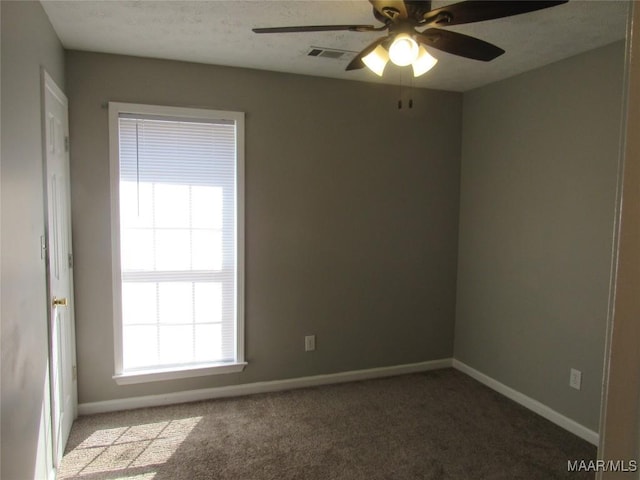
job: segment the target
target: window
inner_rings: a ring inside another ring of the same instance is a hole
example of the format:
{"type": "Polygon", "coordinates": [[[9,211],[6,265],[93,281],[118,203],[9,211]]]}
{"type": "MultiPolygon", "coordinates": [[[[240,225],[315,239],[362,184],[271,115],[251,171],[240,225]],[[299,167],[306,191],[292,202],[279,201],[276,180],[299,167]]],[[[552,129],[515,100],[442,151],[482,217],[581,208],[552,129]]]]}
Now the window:
{"type": "Polygon", "coordinates": [[[121,384],[241,371],[245,367],[243,347],[243,119],[243,113],[117,103],[109,103],[112,191],[112,223],[115,353],[115,380],[121,384]]]}

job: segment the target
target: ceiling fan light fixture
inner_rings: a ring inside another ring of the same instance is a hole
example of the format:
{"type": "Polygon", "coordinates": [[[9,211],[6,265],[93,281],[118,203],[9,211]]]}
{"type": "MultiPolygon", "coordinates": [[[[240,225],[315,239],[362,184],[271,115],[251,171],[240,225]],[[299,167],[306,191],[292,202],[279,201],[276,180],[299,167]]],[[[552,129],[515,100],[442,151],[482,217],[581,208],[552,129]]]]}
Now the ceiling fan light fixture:
{"type": "Polygon", "coordinates": [[[385,48],[380,45],[378,45],[374,50],[367,55],[362,58],[363,63],[372,71],[379,76],[382,76],[385,68],[389,60],[389,55],[385,48]]]}
{"type": "Polygon", "coordinates": [[[400,33],[395,38],[389,49],[389,57],[394,64],[400,66],[406,66],[412,64],[418,58],[419,52],[419,47],[416,41],[409,35],[405,33],[400,33]]]}
{"type": "Polygon", "coordinates": [[[414,78],[420,76],[432,69],[438,61],[436,58],[429,54],[429,53],[423,46],[419,46],[419,53],[417,58],[412,64],[414,74],[414,78]]]}

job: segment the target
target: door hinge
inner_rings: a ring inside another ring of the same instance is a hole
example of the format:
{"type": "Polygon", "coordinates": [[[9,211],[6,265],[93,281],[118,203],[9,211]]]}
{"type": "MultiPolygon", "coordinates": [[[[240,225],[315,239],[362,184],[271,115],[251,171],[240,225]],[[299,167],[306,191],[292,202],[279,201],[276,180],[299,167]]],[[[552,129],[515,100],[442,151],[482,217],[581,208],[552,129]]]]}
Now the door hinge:
{"type": "Polygon", "coordinates": [[[40,249],[41,259],[45,260],[46,258],[46,253],[47,249],[45,237],[43,234],[40,238],[40,249]]]}
{"type": "Polygon", "coordinates": [[[65,148],[65,152],[69,152],[69,137],[67,136],[65,136],[64,143],[65,148]]]}
{"type": "Polygon", "coordinates": [[[69,269],[73,269],[73,255],[74,254],[70,253],[68,255],[68,265],[69,269]]]}
{"type": "Polygon", "coordinates": [[[72,379],[73,381],[77,380],[77,367],[75,364],[72,368],[72,379]]]}

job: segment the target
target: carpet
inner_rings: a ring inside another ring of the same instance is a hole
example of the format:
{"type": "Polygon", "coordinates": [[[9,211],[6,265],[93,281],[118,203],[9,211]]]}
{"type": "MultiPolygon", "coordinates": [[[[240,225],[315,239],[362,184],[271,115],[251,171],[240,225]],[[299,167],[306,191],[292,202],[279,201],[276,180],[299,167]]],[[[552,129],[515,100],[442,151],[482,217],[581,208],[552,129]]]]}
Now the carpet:
{"type": "Polygon", "coordinates": [[[596,459],[595,447],[456,370],[445,369],[421,373],[295,390],[86,416],[81,417],[74,423],[58,475],[59,479],[214,480],[423,480],[472,479],[539,480],[593,478],[593,473],[568,472],[568,461],[596,459]]]}

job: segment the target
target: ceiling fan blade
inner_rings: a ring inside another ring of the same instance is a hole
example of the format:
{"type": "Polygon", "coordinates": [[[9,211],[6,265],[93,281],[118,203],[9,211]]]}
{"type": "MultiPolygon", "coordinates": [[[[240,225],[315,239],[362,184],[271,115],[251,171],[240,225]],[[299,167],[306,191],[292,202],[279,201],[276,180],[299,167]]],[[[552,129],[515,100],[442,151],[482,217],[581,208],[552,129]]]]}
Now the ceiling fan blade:
{"type": "Polygon", "coordinates": [[[347,66],[345,70],[347,71],[359,69],[366,67],[362,59],[364,57],[374,50],[378,45],[382,44],[387,41],[389,37],[383,37],[376,40],[363,49],[347,66]]]}
{"type": "Polygon", "coordinates": [[[371,25],[323,25],[319,26],[298,26],[278,27],[256,28],[251,29],[255,33],[288,33],[311,32],[338,31],[351,31],[360,32],[377,31],[378,29],[371,25]]]}
{"type": "Polygon", "coordinates": [[[516,15],[552,7],[569,2],[568,0],[552,1],[521,1],[469,0],[450,5],[433,10],[424,15],[425,24],[448,25],[456,25],[484,21],[516,15]]]}
{"type": "Polygon", "coordinates": [[[476,60],[485,61],[490,61],[506,52],[504,50],[494,45],[479,39],[452,31],[433,28],[430,28],[421,33],[418,33],[415,37],[418,42],[430,47],[452,54],[476,60]]]}
{"type": "Polygon", "coordinates": [[[373,6],[375,10],[385,18],[389,18],[393,20],[398,19],[404,19],[408,18],[407,8],[405,4],[404,0],[368,0],[373,6]]]}

